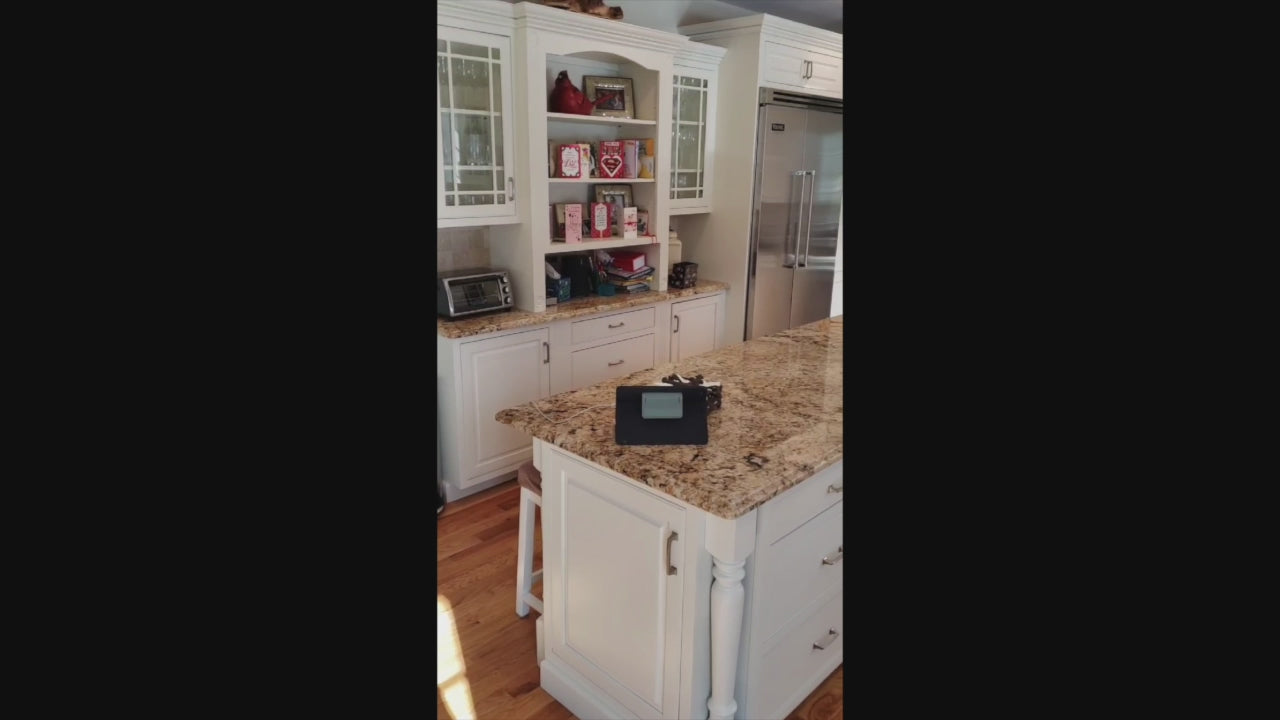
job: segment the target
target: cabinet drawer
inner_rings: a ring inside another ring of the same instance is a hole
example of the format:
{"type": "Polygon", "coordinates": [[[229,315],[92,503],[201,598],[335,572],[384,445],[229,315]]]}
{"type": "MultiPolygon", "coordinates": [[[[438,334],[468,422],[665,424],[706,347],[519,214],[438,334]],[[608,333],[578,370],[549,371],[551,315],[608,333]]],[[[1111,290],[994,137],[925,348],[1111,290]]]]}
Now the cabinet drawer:
{"type": "Polygon", "coordinates": [[[771,545],[844,498],[843,461],[840,461],[762,506],[758,520],[760,541],[765,546],[771,545]]]}
{"type": "Polygon", "coordinates": [[[617,377],[655,366],[655,334],[649,334],[638,337],[577,351],[570,354],[570,368],[571,384],[573,389],[584,387],[612,378],[617,377]]]}
{"type": "Polygon", "coordinates": [[[760,666],[766,670],[759,675],[757,692],[751,705],[757,709],[753,717],[784,718],[831,673],[843,659],[843,592],[836,595],[806,619],[787,628],[785,633],[762,657],[760,666]],[[814,645],[826,646],[822,650],[814,645]]]}
{"type": "Polygon", "coordinates": [[[760,561],[761,572],[768,574],[769,582],[759,590],[761,636],[767,644],[772,636],[816,597],[824,595],[843,580],[843,502],[830,508],[773,544],[762,549],[760,561]]]}
{"type": "Polygon", "coordinates": [[[633,311],[573,322],[571,328],[571,345],[577,345],[595,340],[615,337],[636,331],[654,327],[656,318],[656,307],[651,306],[633,311]]]}

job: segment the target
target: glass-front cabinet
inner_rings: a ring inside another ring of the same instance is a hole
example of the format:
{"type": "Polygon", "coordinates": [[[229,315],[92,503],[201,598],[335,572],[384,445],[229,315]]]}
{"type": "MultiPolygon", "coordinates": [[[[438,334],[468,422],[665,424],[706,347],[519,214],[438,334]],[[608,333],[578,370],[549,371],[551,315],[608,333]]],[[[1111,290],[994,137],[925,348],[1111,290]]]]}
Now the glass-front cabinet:
{"type": "Polygon", "coordinates": [[[675,214],[709,212],[711,208],[711,183],[714,155],[715,103],[716,71],[684,66],[676,64],[672,87],[670,195],[670,213],[675,214]]]}
{"type": "Polygon", "coordinates": [[[437,227],[517,222],[516,211],[517,190],[512,159],[514,130],[510,64],[511,42],[509,37],[439,26],[437,45],[437,92],[439,120],[437,178],[437,227]]]}

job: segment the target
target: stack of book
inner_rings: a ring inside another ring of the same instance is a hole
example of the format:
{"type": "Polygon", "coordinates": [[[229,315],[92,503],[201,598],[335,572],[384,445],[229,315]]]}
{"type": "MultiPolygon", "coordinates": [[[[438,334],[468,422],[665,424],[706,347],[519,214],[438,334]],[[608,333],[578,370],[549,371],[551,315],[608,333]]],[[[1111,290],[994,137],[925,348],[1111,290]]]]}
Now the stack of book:
{"type": "Polygon", "coordinates": [[[626,271],[611,267],[607,270],[608,282],[616,288],[618,292],[635,292],[649,290],[650,286],[649,281],[654,272],[652,267],[645,265],[634,271],[626,271]]]}

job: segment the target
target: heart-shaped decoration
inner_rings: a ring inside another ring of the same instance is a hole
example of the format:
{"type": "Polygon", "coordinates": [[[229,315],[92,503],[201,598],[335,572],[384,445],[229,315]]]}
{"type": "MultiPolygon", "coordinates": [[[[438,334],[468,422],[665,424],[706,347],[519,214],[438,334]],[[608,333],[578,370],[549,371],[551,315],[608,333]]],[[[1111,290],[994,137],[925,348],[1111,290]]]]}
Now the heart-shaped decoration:
{"type": "Polygon", "coordinates": [[[620,157],[610,155],[602,157],[599,162],[605,177],[618,177],[623,163],[620,157]]]}

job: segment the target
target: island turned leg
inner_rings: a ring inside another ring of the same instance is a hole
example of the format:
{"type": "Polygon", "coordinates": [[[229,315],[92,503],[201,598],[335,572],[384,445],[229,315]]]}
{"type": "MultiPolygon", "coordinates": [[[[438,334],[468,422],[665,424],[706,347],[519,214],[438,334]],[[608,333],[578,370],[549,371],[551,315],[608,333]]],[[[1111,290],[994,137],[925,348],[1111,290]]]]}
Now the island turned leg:
{"type": "Polygon", "coordinates": [[[705,547],[712,559],[712,580],[709,593],[711,642],[710,675],[710,694],[707,703],[710,720],[732,720],[738,708],[735,698],[735,687],[739,651],[742,633],[745,593],[743,582],[745,575],[745,563],[755,547],[757,512],[753,511],[732,520],[710,515],[706,516],[705,547]]]}
{"type": "Polygon", "coordinates": [[[737,709],[737,704],[734,698],[736,668],[741,637],[744,602],[744,590],[742,582],[745,575],[745,562],[727,562],[713,556],[713,581],[711,589],[711,694],[708,702],[709,720],[732,720],[737,709]]]}

